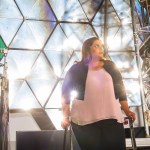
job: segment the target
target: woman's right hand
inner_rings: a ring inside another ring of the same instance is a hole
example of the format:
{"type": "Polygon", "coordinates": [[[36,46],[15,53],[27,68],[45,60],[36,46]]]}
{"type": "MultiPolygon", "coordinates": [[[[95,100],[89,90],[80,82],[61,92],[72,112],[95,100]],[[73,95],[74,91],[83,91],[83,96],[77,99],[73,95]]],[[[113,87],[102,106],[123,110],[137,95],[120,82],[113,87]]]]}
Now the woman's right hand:
{"type": "Polygon", "coordinates": [[[69,118],[66,118],[64,117],[61,122],[61,127],[64,129],[69,127],[70,123],[70,122],[69,118]]]}

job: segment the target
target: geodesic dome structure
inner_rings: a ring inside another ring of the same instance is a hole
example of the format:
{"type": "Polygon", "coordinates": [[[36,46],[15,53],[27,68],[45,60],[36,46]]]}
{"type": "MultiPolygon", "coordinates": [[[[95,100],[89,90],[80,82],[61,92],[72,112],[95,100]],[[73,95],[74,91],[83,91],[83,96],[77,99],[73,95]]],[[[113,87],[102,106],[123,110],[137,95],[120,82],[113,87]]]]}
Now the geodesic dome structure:
{"type": "MultiPolygon", "coordinates": [[[[136,1],[131,5],[130,1],[126,0],[65,0],[30,0],[25,1],[21,0],[1,0],[0,13],[0,34],[1,50],[7,50],[6,59],[8,65],[6,78],[9,80],[9,109],[11,113],[22,112],[22,110],[27,110],[31,113],[35,120],[39,125],[41,129],[61,129],[60,125],[61,115],[61,104],[60,100],[61,94],[61,87],[65,74],[70,67],[76,60],[80,60],[81,56],[80,57],[81,46],[84,40],[91,36],[98,36],[103,40],[105,49],[105,55],[116,63],[123,77],[127,92],[128,100],[130,106],[139,106],[143,105],[145,98],[149,102],[149,44],[146,52],[145,44],[149,39],[149,28],[145,28],[149,25],[149,20],[145,20],[145,18],[149,18],[149,12],[148,1],[146,1],[146,6],[140,1],[136,1]],[[143,8],[144,16],[138,16],[138,12],[134,21],[133,19],[134,13],[135,13],[141,10],[140,15],[143,8]],[[143,91],[140,87],[143,83],[144,78],[144,85],[145,91],[143,91]],[[141,26],[141,21],[144,24],[141,26]]],[[[1,62],[5,63],[2,51],[1,62]]],[[[1,71],[3,74],[3,69],[1,71]]]]}

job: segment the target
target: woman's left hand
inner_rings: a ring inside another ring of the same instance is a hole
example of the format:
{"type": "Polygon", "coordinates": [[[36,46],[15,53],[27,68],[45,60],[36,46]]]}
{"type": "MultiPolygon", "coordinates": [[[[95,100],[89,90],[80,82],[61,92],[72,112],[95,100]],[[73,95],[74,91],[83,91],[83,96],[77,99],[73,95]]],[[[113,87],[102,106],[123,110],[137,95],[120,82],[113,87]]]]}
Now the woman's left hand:
{"type": "Polygon", "coordinates": [[[131,117],[132,122],[134,122],[136,118],[136,117],[135,113],[129,110],[126,114],[130,119],[131,117]]]}

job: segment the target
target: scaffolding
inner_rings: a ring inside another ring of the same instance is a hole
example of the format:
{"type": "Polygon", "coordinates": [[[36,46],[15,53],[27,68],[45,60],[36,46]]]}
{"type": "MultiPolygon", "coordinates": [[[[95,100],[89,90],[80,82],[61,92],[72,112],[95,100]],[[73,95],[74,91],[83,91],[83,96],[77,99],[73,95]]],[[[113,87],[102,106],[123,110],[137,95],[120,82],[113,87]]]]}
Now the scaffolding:
{"type": "Polygon", "coordinates": [[[7,70],[7,63],[6,61],[7,51],[6,49],[2,49],[1,51],[0,49],[0,54],[2,54],[3,58],[2,57],[3,61],[2,59],[3,62],[0,62],[0,66],[2,69],[2,74],[0,74],[0,80],[1,84],[0,89],[1,93],[0,98],[0,138],[1,136],[0,141],[0,149],[3,150],[7,150],[8,148],[8,126],[9,116],[9,112],[8,95],[8,87],[7,70]]]}
{"type": "Polygon", "coordinates": [[[149,133],[150,117],[150,0],[138,0],[134,1],[130,0],[131,7],[132,23],[133,25],[134,39],[136,54],[137,61],[139,74],[139,79],[141,90],[141,94],[142,106],[144,122],[145,130],[145,136],[148,137],[149,137],[149,133]],[[141,57],[142,59],[142,64],[141,61],[141,57]]]}

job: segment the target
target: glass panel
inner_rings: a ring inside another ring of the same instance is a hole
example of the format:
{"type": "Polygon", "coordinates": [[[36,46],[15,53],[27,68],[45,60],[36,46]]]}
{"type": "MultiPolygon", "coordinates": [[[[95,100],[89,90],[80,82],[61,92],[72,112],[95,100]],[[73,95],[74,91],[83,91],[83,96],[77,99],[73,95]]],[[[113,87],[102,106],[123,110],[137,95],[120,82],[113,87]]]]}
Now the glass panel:
{"type": "Polygon", "coordinates": [[[127,94],[127,97],[129,106],[140,106],[141,104],[140,90],[140,86],[138,80],[126,79],[124,82],[127,94]]]}
{"type": "Polygon", "coordinates": [[[62,73],[62,77],[63,79],[65,75],[72,65],[77,61],[79,61],[79,59],[77,55],[75,54],[77,53],[73,53],[73,54],[70,59],[64,70],[63,75],[62,73]]]}
{"type": "Polygon", "coordinates": [[[8,18],[6,19],[11,18],[16,19],[19,18],[17,19],[22,19],[22,16],[19,10],[14,1],[15,0],[1,0],[0,3],[0,18],[8,18]]]}
{"type": "Polygon", "coordinates": [[[9,91],[9,105],[10,109],[23,109],[27,110],[25,109],[36,108],[40,108],[40,106],[38,102],[33,94],[31,90],[26,83],[22,80],[10,80],[9,85],[10,86],[9,91]]]}
{"type": "Polygon", "coordinates": [[[107,15],[106,17],[107,19],[107,27],[116,26],[120,25],[121,23],[120,24],[120,19],[115,10],[112,6],[110,2],[108,0],[107,13],[108,14],[105,14],[105,4],[104,2],[101,8],[97,14],[96,15],[92,23],[93,23],[94,26],[99,26],[97,25],[103,26],[105,21],[105,15],[107,15]]]}
{"type": "Polygon", "coordinates": [[[72,42],[71,44],[70,42],[67,38],[67,37],[64,32],[63,32],[61,27],[59,26],[61,25],[57,25],[57,26],[53,32],[44,49],[45,52],[49,50],[60,51],[70,51],[71,54],[73,50],[72,42]]]}
{"type": "Polygon", "coordinates": [[[46,51],[47,56],[49,60],[52,65],[54,72],[57,76],[60,76],[61,75],[63,70],[70,58],[70,54],[66,52],[56,51],[46,51]]]}
{"type": "Polygon", "coordinates": [[[45,109],[47,113],[54,125],[57,130],[62,130],[61,124],[62,116],[62,111],[58,109],[45,109]]]}
{"type": "Polygon", "coordinates": [[[111,2],[113,5],[113,6],[115,9],[117,13],[117,14],[121,20],[122,24],[126,24],[131,23],[131,17],[130,2],[127,0],[122,0],[124,1],[120,0],[111,0],[111,2]]]}
{"type": "Polygon", "coordinates": [[[48,37],[52,31],[54,27],[54,22],[50,22],[34,21],[25,21],[22,25],[20,29],[14,39],[11,45],[12,48],[19,48],[36,49],[41,49],[44,45],[48,37]]]}
{"type": "Polygon", "coordinates": [[[18,28],[23,20],[23,18],[14,1],[15,0],[1,0],[0,3],[0,34],[3,38],[3,39],[8,47],[8,45],[9,45],[11,41],[18,29],[18,28]]]}
{"type": "Polygon", "coordinates": [[[101,37],[103,40],[104,36],[104,6],[103,5],[106,3],[103,3],[103,4],[101,8],[97,13],[92,22],[93,27],[100,38],[101,37]]]}
{"type": "Polygon", "coordinates": [[[122,41],[121,37],[120,26],[116,26],[118,27],[113,27],[108,29],[108,33],[107,40],[108,50],[115,50],[113,51],[118,50],[122,49],[122,41]]]}
{"type": "Polygon", "coordinates": [[[96,25],[98,26],[93,26],[98,35],[101,39],[103,42],[104,36],[104,26],[102,26],[96,25]]]}
{"type": "Polygon", "coordinates": [[[0,18],[0,33],[7,46],[8,46],[14,37],[16,33],[22,22],[22,20],[20,19],[10,19],[0,18]]]}
{"type": "Polygon", "coordinates": [[[93,25],[97,27],[98,25],[102,25],[100,26],[104,25],[104,18],[105,14],[104,10],[105,6],[105,1],[102,6],[98,12],[96,14],[92,22],[93,25]]]}
{"type": "Polygon", "coordinates": [[[63,23],[61,25],[63,29],[69,40],[70,44],[72,44],[73,48],[76,50],[80,50],[82,43],[87,37],[92,36],[96,36],[95,32],[91,27],[89,24],[77,24],[79,23],[74,24],[68,23],[69,24],[63,23]]]}
{"type": "Polygon", "coordinates": [[[88,21],[86,16],[78,0],[48,0],[48,1],[53,9],[58,19],[58,20],[63,21],[81,21],[79,22],[85,21],[83,22],[88,21]]]}
{"type": "Polygon", "coordinates": [[[108,17],[107,20],[108,18],[108,23],[107,23],[109,27],[113,26],[120,25],[120,20],[116,14],[116,13],[113,9],[113,11],[109,13],[107,17],[108,17]]]}
{"type": "Polygon", "coordinates": [[[16,0],[16,2],[19,7],[25,18],[30,19],[46,20],[55,21],[55,18],[53,13],[46,0],[25,0],[27,1],[21,0],[16,0]]]}
{"type": "Polygon", "coordinates": [[[12,90],[9,90],[9,100],[10,98],[9,102],[11,106],[12,105],[12,101],[14,98],[16,94],[17,96],[17,90],[18,92],[21,87],[24,81],[25,80],[21,80],[17,79],[17,80],[12,79],[14,80],[9,79],[9,88],[12,90]]]}
{"type": "Polygon", "coordinates": [[[8,64],[8,72],[7,70],[8,78],[11,79],[23,79],[27,77],[31,70],[31,68],[32,66],[39,54],[39,51],[30,51],[14,50],[9,50],[8,52],[7,59],[6,57],[8,64]]]}
{"type": "Polygon", "coordinates": [[[130,25],[125,25],[121,27],[122,37],[121,36],[122,40],[122,48],[129,50],[135,51],[135,47],[133,37],[134,39],[133,34],[132,24],[128,24],[130,25]]]}
{"type": "Polygon", "coordinates": [[[81,51],[76,51],[74,52],[78,59],[76,60],[79,61],[81,60],[81,55],[82,55],[81,51]]]}
{"type": "Polygon", "coordinates": [[[61,92],[62,82],[59,82],[53,92],[53,93],[50,98],[46,106],[46,108],[61,108],[61,92]]]}
{"type": "Polygon", "coordinates": [[[108,49],[111,50],[115,51],[118,50],[134,50],[133,35],[132,27],[129,25],[125,26],[120,26],[112,27],[108,29],[108,34],[107,39],[108,49]]]}
{"type": "Polygon", "coordinates": [[[116,12],[116,11],[112,5],[110,0],[108,3],[107,14],[107,26],[109,27],[113,26],[117,26],[121,24],[120,21],[121,21],[119,17],[116,12]]]}
{"type": "Polygon", "coordinates": [[[102,6],[102,4],[104,0],[80,0],[81,5],[83,8],[86,14],[90,21],[92,18],[93,18],[98,9],[101,4],[102,6]]]}
{"type": "Polygon", "coordinates": [[[29,77],[28,75],[27,81],[31,88],[35,94],[38,100],[40,101],[41,105],[44,105],[53,88],[56,83],[57,78],[53,72],[50,66],[49,65],[48,61],[47,61],[42,53],[41,54],[35,63],[31,71],[29,77]]]}
{"type": "Polygon", "coordinates": [[[110,58],[111,56],[112,61],[114,61],[117,67],[118,67],[121,72],[123,77],[126,78],[138,78],[138,70],[136,62],[136,58],[134,57],[136,57],[134,52],[111,52],[113,53],[109,53],[110,58]]]}

